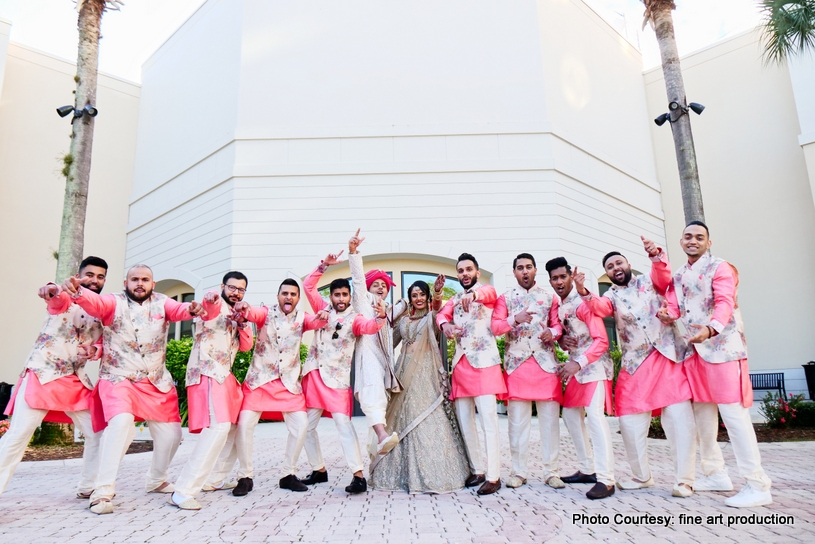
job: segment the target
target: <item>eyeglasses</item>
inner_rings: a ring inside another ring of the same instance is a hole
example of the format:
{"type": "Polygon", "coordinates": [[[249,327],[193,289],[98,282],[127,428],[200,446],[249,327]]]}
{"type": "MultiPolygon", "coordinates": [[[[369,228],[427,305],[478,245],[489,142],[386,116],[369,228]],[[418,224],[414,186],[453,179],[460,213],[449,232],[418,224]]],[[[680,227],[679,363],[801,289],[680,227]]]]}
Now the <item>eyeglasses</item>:
{"type": "Polygon", "coordinates": [[[339,332],[342,328],[343,324],[341,323],[337,323],[335,330],[335,331],[332,336],[332,340],[335,340],[339,338],[339,332]]]}
{"type": "Polygon", "coordinates": [[[241,288],[231,285],[226,285],[225,287],[227,291],[231,293],[235,293],[236,292],[241,294],[245,294],[246,290],[245,288],[241,288]]]}

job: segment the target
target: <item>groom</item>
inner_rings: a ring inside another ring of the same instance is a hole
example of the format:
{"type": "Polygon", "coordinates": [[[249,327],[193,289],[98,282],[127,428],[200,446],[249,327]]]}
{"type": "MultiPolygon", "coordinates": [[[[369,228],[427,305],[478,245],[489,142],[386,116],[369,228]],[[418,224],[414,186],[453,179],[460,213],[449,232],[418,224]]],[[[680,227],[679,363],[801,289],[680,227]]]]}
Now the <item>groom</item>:
{"type": "Polygon", "coordinates": [[[500,476],[500,446],[496,396],[507,392],[501,371],[500,357],[491,327],[493,309],[497,296],[493,286],[479,284],[480,271],[475,257],[465,252],[459,256],[456,268],[459,281],[464,290],[449,300],[438,314],[437,323],[447,337],[455,339],[456,347],[452,365],[453,369],[451,393],[470,461],[472,473],[465,483],[468,488],[482,484],[477,493],[483,495],[495,493],[501,487],[500,476]],[[475,419],[476,407],[480,416],[487,449],[487,465],[486,476],[475,419]]]}

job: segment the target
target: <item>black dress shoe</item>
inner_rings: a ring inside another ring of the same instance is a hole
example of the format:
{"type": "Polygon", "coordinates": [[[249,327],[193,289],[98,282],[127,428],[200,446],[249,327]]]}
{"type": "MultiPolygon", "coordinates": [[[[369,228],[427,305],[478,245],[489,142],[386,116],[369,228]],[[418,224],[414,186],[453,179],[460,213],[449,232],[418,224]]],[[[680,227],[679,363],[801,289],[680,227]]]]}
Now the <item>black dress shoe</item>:
{"type": "Polygon", "coordinates": [[[253,482],[252,478],[245,477],[238,479],[237,486],[233,489],[232,494],[235,496],[244,496],[253,490],[253,482]]]}
{"type": "Polygon", "coordinates": [[[362,493],[367,491],[367,482],[364,477],[360,477],[354,476],[351,484],[345,487],[345,491],[352,494],[362,493]]]}
{"type": "Polygon", "coordinates": [[[307,491],[308,487],[304,484],[294,475],[290,474],[279,480],[279,487],[282,489],[288,489],[292,491],[301,492],[307,491]]]}
{"type": "Polygon", "coordinates": [[[305,485],[311,485],[319,483],[324,483],[328,481],[327,471],[313,471],[305,478],[300,480],[301,483],[305,485]]]}
{"type": "Polygon", "coordinates": [[[560,479],[565,483],[569,484],[580,483],[597,483],[596,474],[584,474],[579,471],[574,474],[569,476],[563,477],[560,479]]]}
{"type": "Polygon", "coordinates": [[[472,473],[465,481],[465,487],[474,487],[483,484],[486,480],[484,474],[477,475],[472,473]]]}
{"type": "Polygon", "coordinates": [[[598,481],[586,494],[587,498],[593,500],[606,498],[612,496],[615,492],[615,485],[609,486],[598,481]]]}
{"type": "Polygon", "coordinates": [[[477,491],[477,495],[484,495],[493,494],[501,488],[501,484],[500,480],[494,482],[486,481],[477,491]]]}

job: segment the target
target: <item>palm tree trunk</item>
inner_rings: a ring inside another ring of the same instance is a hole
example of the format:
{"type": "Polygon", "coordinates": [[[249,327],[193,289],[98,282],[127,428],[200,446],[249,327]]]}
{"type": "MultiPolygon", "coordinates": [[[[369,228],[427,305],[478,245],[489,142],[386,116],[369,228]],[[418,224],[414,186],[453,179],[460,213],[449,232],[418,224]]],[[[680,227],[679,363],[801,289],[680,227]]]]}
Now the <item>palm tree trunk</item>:
{"type": "Polygon", "coordinates": [[[680,183],[686,224],[695,220],[704,221],[704,209],[689,115],[683,109],[687,104],[671,13],[674,8],[673,1],[655,1],[650,11],[660,50],[664,77],[669,103],[674,102],[682,106],[671,112],[671,125],[680,177],[680,183]]]}
{"type": "MultiPolygon", "coordinates": [[[[60,283],[69,276],[76,274],[84,253],[84,233],[94,130],[94,118],[87,114],[72,118],[72,130],[69,154],[63,158],[66,184],[57,263],[56,282],[60,283]]],[[[96,105],[98,54],[101,21],[105,6],[105,0],[85,0],[79,3],[78,28],[79,34],[75,99],[75,109],[81,112],[86,105],[96,105]]],[[[39,442],[45,444],[73,444],[73,426],[69,424],[42,422],[39,442]]]]}
{"type": "MultiPolygon", "coordinates": [[[[58,283],[78,271],[78,267],[83,257],[84,245],[84,231],[91,161],[94,125],[94,118],[88,115],[73,119],[71,140],[69,155],[64,158],[66,179],[66,186],[59,246],[56,279],[58,283]]],[[[96,105],[98,54],[101,20],[105,7],[105,0],[84,0],[79,6],[78,27],[79,35],[75,100],[75,108],[81,112],[87,104],[96,105]]]]}

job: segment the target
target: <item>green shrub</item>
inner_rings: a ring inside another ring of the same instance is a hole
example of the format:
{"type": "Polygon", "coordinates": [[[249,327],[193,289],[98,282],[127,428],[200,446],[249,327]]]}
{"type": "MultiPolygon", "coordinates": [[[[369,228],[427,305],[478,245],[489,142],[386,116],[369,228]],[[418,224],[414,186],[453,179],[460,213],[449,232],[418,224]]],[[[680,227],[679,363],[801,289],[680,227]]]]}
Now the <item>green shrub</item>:
{"type": "Polygon", "coordinates": [[[790,394],[788,399],[783,398],[780,394],[769,392],[762,400],[759,410],[761,415],[765,417],[768,427],[775,428],[788,428],[793,425],[798,416],[798,411],[803,402],[803,394],[796,395],[790,394]]]}
{"type": "Polygon", "coordinates": [[[796,408],[797,412],[796,416],[793,420],[792,427],[806,427],[811,428],[815,427],[815,402],[811,401],[803,401],[796,408]]]}

